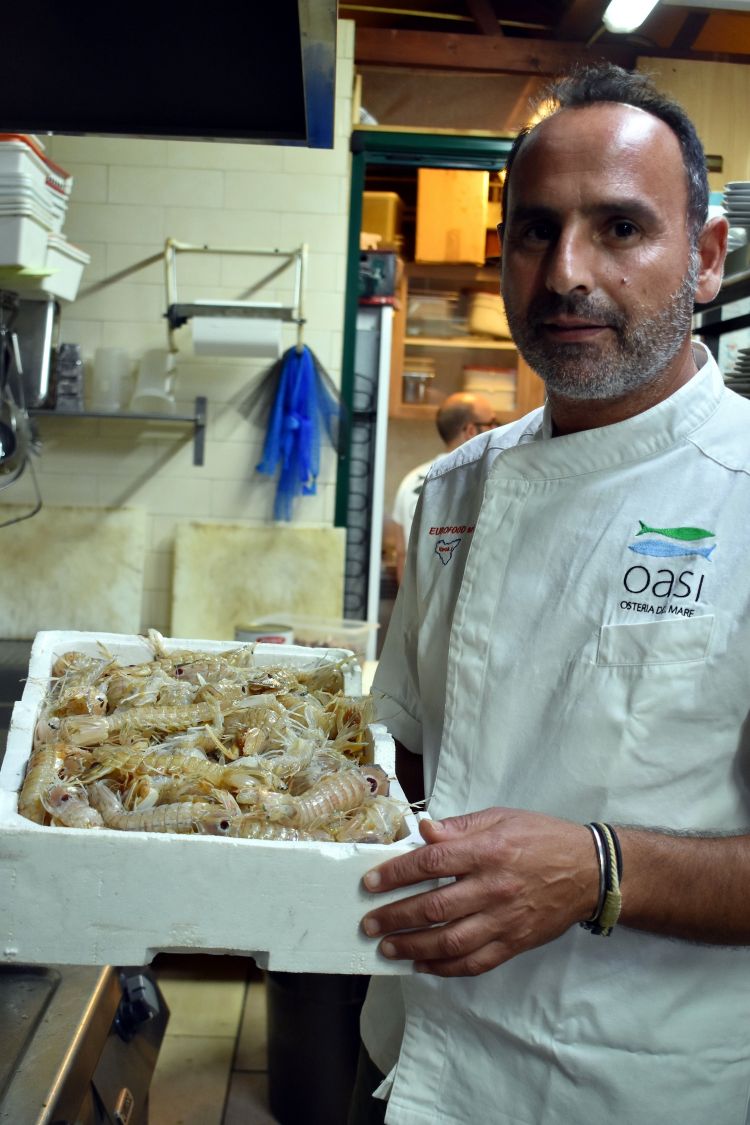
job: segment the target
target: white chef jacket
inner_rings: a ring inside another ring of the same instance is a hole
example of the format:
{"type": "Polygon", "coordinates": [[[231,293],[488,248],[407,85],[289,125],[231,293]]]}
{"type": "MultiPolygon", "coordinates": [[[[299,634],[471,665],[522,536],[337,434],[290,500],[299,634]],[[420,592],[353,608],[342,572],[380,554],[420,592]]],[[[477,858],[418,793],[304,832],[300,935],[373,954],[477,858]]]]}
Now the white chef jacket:
{"type": "MultiPolygon", "coordinates": [[[[750,426],[750,403],[726,389],[714,360],[699,346],[700,372],[666,401],[622,423],[550,439],[548,408],[472,440],[435,466],[422,490],[407,568],[374,683],[388,727],[410,750],[423,753],[430,815],[437,818],[497,805],[530,809],[581,822],[596,820],[713,832],[750,830],[750,426]]],[[[444,979],[418,974],[402,979],[407,1021],[385,1121],[393,1125],[456,1123],[504,1125],[654,1125],[746,1125],[750,1092],[750,950],[694,945],[618,927],[606,940],[575,926],[561,937],[477,978],[444,979]]],[[[377,980],[363,1015],[363,1036],[373,1059],[384,1068],[388,1045],[378,1040],[377,980]]]]}

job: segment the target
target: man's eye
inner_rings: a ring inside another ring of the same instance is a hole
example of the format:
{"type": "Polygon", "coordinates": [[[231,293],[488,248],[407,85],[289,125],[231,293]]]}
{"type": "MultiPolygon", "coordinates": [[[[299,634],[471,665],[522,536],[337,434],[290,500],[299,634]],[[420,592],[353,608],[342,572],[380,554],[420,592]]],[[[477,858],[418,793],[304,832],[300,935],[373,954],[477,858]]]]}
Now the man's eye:
{"type": "Polygon", "coordinates": [[[610,229],[617,239],[629,239],[635,237],[638,233],[638,229],[635,224],[628,220],[616,220],[611,225],[610,229]]]}
{"type": "Polygon", "coordinates": [[[554,236],[552,224],[547,222],[537,222],[527,225],[522,232],[522,237],[524,241],[534,244],[550,242],[554,236]]]}

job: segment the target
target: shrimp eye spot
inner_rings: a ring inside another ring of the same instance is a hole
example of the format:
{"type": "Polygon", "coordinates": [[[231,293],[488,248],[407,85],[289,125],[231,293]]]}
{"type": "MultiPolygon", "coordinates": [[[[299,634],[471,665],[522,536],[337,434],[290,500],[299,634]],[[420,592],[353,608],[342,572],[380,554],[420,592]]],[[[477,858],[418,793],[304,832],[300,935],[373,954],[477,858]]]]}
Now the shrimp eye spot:
{"type": "Polygon", "coordinates": [[[228,831],[230,824],[228,819],[224,819],[219,822],[219,828],[223,831],[228,831]]]}

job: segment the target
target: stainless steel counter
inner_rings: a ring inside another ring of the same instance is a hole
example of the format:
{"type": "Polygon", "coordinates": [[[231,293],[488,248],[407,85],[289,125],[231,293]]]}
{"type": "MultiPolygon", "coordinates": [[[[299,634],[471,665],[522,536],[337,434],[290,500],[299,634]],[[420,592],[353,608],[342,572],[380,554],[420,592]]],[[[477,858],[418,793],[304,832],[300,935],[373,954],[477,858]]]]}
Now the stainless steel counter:
{"type": "Polygon", "coordinates": [[[144,1125],[147,1119],[148,1091],[169,1013],[153,979],[142,968],[119,971],[111,967],[37,967],[2,965],[0,969],[0,1041],[4,1045],[0,1066],[0,1124],[5,1125],[39,1125],[144,1125]]]}

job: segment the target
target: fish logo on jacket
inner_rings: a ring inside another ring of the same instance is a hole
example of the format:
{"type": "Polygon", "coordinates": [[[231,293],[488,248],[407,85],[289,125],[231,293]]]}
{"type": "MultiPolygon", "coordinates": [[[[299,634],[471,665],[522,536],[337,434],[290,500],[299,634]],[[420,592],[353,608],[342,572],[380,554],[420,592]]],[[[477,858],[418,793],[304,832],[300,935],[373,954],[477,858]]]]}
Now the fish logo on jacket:
{"type": "Polygon", "coordinates": [[[700,556],[709,559],[717,544],[694,546],[690,545],[715,537],[715,533],[704,528],[689,526],[665,527],[653,527],[639,519],[640,530],[635,534],[639,537],[644,535],[657,536],[662,538],[648,538],[629,545],[629,550],[642,555],[664,558],[694,556],[700,556]]]}

